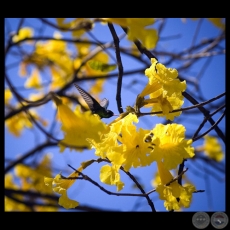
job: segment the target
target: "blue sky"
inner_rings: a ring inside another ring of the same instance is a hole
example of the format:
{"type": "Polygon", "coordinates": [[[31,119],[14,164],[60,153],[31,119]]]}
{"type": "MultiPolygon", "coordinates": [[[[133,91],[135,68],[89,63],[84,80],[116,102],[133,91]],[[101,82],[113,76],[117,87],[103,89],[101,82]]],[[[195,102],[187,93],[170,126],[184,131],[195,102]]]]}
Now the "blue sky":
{"type": "MultiPolygon", "coordinates": [[[[225,175],[214,170],[204,162],[195,165],[193,161],[188,160],[185,166],[190,168],[186,174],[195,185],[198,190],[206,190],[206,192],[194,194],[191,207],[183,211],[225,211],[226,198],[225,175]],[[210,172],[218,176],[215,178],[210,175],[210,172]]],[[[144,198],[132,197],[113,196],[105,194],[98,188],[86,181],[81,180],[72,186],[68,192],[69,197],[79,202],[83,205],[89,205],[106,209],[125,211],[151,211],[149,206],[144,198]]],[[[179,74],[189,80],[193,80],[198,77],[200,82],[199,86],[202,93],[202,97],[206,100],[213,98],[226,91],[225,72],[225,54],[213,56],[206,69],[202,72],[202,69],[208,58],[201,58],[189,71],[181,71],[179,74]]],[[[168,19],[162,31],[161,38],[158,43],[156,49],[157,51],[172,52],[182,51],[191,46],[198,23],[198,22],[187,18],[185,23],[179,18],[168,19]]],[[[12,135],[5,126],[5,166],[9,160],[13,160],[33,148],[38,144],[46,140],[36,128],[31,130],[25,129],[19,139],[12,135]]],[[[61,154],[58,147],[52,147],[40,152],[38,155],[51,154],[53,165],[55,169],[54,175],[61,171],[66,176],[73,171],[66,165],[69,164],[78,169],[81,162],[91,159],[95,159],[94,150],[90,150],[79,153],[67,149],[61,154]]],[[[143,89],[147,79],[143,73],[124,77],[121,95],[123,108],[129,105],[133,106],[138,92],[143,89]],[[142,84],[132,85],[133,80],[139,78],[142,84]]],[[[145,191],[149,191],[153,189],[151,184],[156,168],[156,164],[154,163],[148,167],[135,169],[131,169],[131,173],[140,179],[141,184],[144,184],[145,191]]],[[[116,95],[116,88],[117,78],[111,78],[105,83],[104,92],[100,95],[101,99],[105,97],[110,100],[109,109],[118,114],[115,95],[116,95]]],[[[208,38],[212,38],[220,34],[221,30],[205,19],[204,19],[201,25],[195,44],[208,38]]],[[[26,79],[18,76],[18,66],[16,65],[8,69],[7,73],[15,87],[19,87],[19,92],[26,97],[34,90],[25,90],[23,86],[26,79]]],[[[53,28],[46,26],[41,30],[41,21],[37,19],[25,19],[23,26],[33,27],[35,31],[35,35],[48,35],[52,36],[55,31],[53,28]]],[[[193,134],[203,119],[203,115],[198,113],[192,116],[184,116],[183,124],[186,128],[186,133],[193,134]]],[[[112,37],[107,26],[96,24],[93,32],[99,41],[112,41],[112,37]]],[[[56,112],[51,101],[44,106],[38,108],[38,113],[45,119],[52,121],[56,112]]],[[[146,129],[150,129],[163,120],[156,117],[149,117],[140,120],[137,126],[146,129]]],[[[7,39],[8,32],[15,31],[18,27],[19,19],[15,18],[11,19],[9,18],[5,20],[5,35],[7,39]]],[[[99,182],[99,172],[102,164],[94,164],[93,167],[88,168],[83,172],[99,182]]],[[[122,59],[124,71],[132,70],[143,66],[138,63],[131,63],[128,57],[122,55],[122,59]]],[[[121,192],[125,193],[130,192],[133,184],[124,173],[121,173],[121,180],[125,183],[125,187],[121,192]]],[[[158,194],[154,193],[149,197],[152,199],[157,210],[161,211],[165,211],[162,201],[158,199],[158,194]]],[[[19,58],[8,55],[5,63],[6,67],[19,60],[19,58]]],[[[55,135],[59,138],[63,137],[59,124],[55,128],[55,135]]],[[[111,192],[116,192],[116,187],[100,184],[111,192]]],[[[120,41],[120,46],[127,46],[130,44],[125,38],[120,41]]],[[[176,61],[165,67],[177,68],[180,63],[176,61]]],[[[225,133],[225,118],[220,122],[219,126],[225,133]]],[[[159,56],[157,60],[163,64],[168,60],[163,56],[159,56]]],[[[68,92],[78,94],[77,90],[73,86],[68,92]]],[[[115,26],[118,35],[124,33],[119,27],[115,26]]],[[[106,123],[112,122],[114,117],[102,120],[106,123]]],[[[211,126],[206,123],[202,132],[206,131],[211,126]]],[[[191,84],[188,87],[189,92],[195,92],[191,84]]],[[[212,118],[216,121],[220,116],[220,112],[212,118]]],[[[201,140],[194,143],[194,147],[202,144],[201,140]]],[[[220,140],[220,143],[225,153],[225,144],[220,140]]],[[[87,90],[88,84],[85,83],[80,85],[87,90]]],[[[69,33],[63,33],[63,37],[71,37],[69,33]]],[[[184,106],[189,106],[192,104],[185,100],[184,106]]],[[[221,41],[221,46],[225,48],[225,43],[221,41]]],[[[115,57],[114,50],[109,51],[115,57]]],[[[36,159],[37,155],[28,161],[36,159]]],[[[212,136],[217,133],[211,131],[212,136]]],[[[140,191],[134,190],[135,194],[140,191]]],[[[54,18],[49,20],[54,22],[54,18]]],[[[46,129],[50,130],[51,126],[46,129]]],[[[196,92],[194,96],[196,99],[196,92]]],[[[223,163],[225,166],[225,159],[223,163]]]]}

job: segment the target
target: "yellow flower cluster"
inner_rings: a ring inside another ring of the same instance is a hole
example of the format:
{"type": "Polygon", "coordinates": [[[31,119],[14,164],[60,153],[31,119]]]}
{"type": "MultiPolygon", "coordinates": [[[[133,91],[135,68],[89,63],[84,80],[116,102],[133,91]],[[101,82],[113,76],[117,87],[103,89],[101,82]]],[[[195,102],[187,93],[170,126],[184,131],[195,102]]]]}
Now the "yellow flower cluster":
{"type": "MultiPolygon", "coordinates": [[[[51,176],[52,172],[51,171],[50,162],[51,164],[51,157],[47,153],[37,167],[33,168],[23,164],[18,164],[15,169],[15,174],[11,173],[6,174],[5,179],[5,188],[12,189],[16,189],[14,190],[20,189],[26,192],[27,191],[35,191],[41,193],[47,194],[51,194],[54,192],[48,188],[44,183],[44,176],[51,176]],[[15,181],[15,180],[20,181],[20,188],[15,181]]],[[[5,211],[32,211],[32,209],[26,205],[15,201],[6,196],[5,197],[5,211]]],[[[42,205],[40,206],[38,205],[33,207],[37,211],[56,211],[59,209],[56,207],[42,205]]],[[[56,204],[56,201],[46,198],[38,199],[45,204],[56,204]]],[[[25,196],[17,194],[13,196],[19,200],[23,201],[24,197],[25,196]]]]}
{"type": "Polygon", "coordinates": [[[201,146],[197,146],[195,150],[198,154],[198,152],[203,152],[206,156],[215,161],[220,162],[224,158],[224,154],[222,150],[222,148],[216,137],[208,135],[204,136],[204,144],[201,146]]]}
{"type": "Polygon", "coordinates": [[[156,62],[158,61],[154,58],[151,59],[152,65],[146,69],[145,74],[149,79],[148,83],[141,93],[138,96],[136,102],[136,109],[139,113],[141,107],[145,106],[146,107],[152,107],[151,112],[157,112],[162,111],[162,114],[157,114],[157,116],[162,117],[164,116],[166,119],[173,120],[175,116],[179,116],[182,112],[169,113],[173,110],[180,109],[184,102],[182,93],[186,88],[186,81],[181,82],[178,78],[178,73],[176,69],[166,68],[163,64],[156,62]],[[147,95],[149,95],[149,99],[143,98],[147,95]]]}
{"type": "MultiPolygon", "coordinates": [[[[150,165],[154,162],[157,162],[160,178],[160,183],[157,187],[156,191],[160,194],[160,198],[165,200],[165,206],[167,210],[178,210],[181,206],[188,207],[191,201],[192,192],[196,189],[192,186],[183,187],[175,181],[168,186],[165,185],[172,180],[172,176],[168,170],[174,169],[186,159],[194,157],[194,149],[192,146],[192,140],[185,140],[185,128],[183,125],[174,123],[166,125],[158,124],[151,130],[137,129],[135,123],[139,122],[137,113],[142,106],[150,104],[154,101],[152,111],[159,109],[163,110],[163,115],[169,119],[173,119],[175,114],[169,112],[174,109],[178,109],[183,103],[183,98],[182,93],[186,88],[186,82],[180,82],[177,78],[178,74],[176,70],[168,68],[152,59],[152,64],[150,68],[146,69],[145,75],[149,78],[149,82],[145,88],[138,96],[136,103],[136,109],[130,108],[118,118],[108,125],[102,122],[97,115],[92,115],[89,111],[83,113],[78,109],[73,113],[55,94],[53,97],[58,109],[58,114],[61,120],[64,133],[64,138],[60,144],[62,152],[63,150],[63,143],[71,146],[76,146],[76,149],[84,147],[89,148],[95,148],[95,155],[102,159],[109,160],[111,164],[103,165],[100,171],[100,179],[103,183],[116,186],[118,191],[122,190],[125,185],[121,180],[120,171],[121,167],[128,172],[131,168],[144,167],[150,165]],[[145,95],[149,95],[151,99],[145,99],[145,95]]],[[[64,179],[57,175],[54,180],[50,180],[54,186],[53,190],[59,193],[64,189],[65,193],[61,193],[66,200],[68,198],[66,191],[69,186],[69,181],[67,186],[64,179]]],[[[73,206],[67,204],[73,202],[68,200],[66,204],[68,208],[73,206]]]]}
{"type": "Polygon", "coordinates": [[[159,194],[159,198],[163,200],[165,200],[164,205],[167,210],[180,210],[181,207],[188,208],[190,205],[192,198],[192,193],[196,190],[194,186],[189,184],[183,186],[179,185],[177,181],[174,181],[168,185],[169,182],[172,181],[173,177],[169,171],[165,168],[164,164],[160,161],[158,161],[157,164],[161,182],[159,184],[156,189],[156,190],[159,194]]]}
{"type": "MultiPolygon", "coordinates": [[[[185,159],[192,158],[195,150],[192,146],[192,140],[185,138],[185,127],[180,124],[173,123],[165,125],[157,123],[153,129],[137,129],[136,125],[142,115],[141,108],[149,107],[153,116],[163,117],[171,121],[182,113],[173,111],[180,109],[184,102],[183,93],[186,89],[186,81],[180,81],[178,77],[178,71],[172,68],[168,68],[152,57],[150,66],[144,72],[149,81],[144,88],[137,96],[134,108],[128,106],[125,113],[108,125],[103,122],[100,117],[88,111],[83,113],[78,106],[74,112],[56,95],[52,93],[52,98],[57,107],[58,117],[61,121],[64,138],[59,142],[60,152],[63,152],[66,147],[79,151],[94,148],[96,157],[110,162],[100,168],[100,179],[103,183],[116,186],[117,191],[121,191],[125,185],[121,179],[120,170],[129,171],[133,168],[146,167],[156,162],[159,174],[155,190],[159,193],[159,198],[165,201],[164,205],[167,210],[178,210],[182,207],[189,207],[195,187],[191,185],[180,186],[177,181],[170,182],[174,178],[169,170],[177,168],[185,159]]],[[[74,76],[81,78],[88,76],[103,76],[116,68],[116,63],[109,64],[109,54],[96,50],[92,50],[90,43],[74,43],[77,55],[73,54],[68,48],[68,44],[59,33],[55,32],[53,38],[47,41],[32,43],[34,32],[31,28],[25,27],[12,36],[12,42],[19,43],[25,42],[34,45],[33,51],[24,58],[21,64],[20,75],[28,77],[25,83],[25,88],[34,88],[43,94],[43,80],[40,74],[47,67],[51,74],[49,90],[56,90],[73,81],[74,76]],[[27,69],[31,69],[31,73],[27,74],[27,69]],[[30,64],[33,68],[27,68],[30,64]]],[[[94,20],[104,23],[113,23],[127,29],[127,37],[130,42],[140,41],[143,46],[148,49],[155,49],[158,40],[157,30],[152,28],[155,22],[154,18],[99,18],[94,20]]],[[[55,192],[61,195],[58,203],[67,209],[77,207],[79,203],[68,198],[67,191],[74,183],[80,172],[93,162],[89,162],[81,165],[78,171],[72,173],[66,178],[59,174],[52,178],[50,171],[46,171],[45,184],[55,192]]],[[[79,18],[73,19],[57,18],[57,25],[63,33],[70,28],[73,38],[78,38],[94,26],[92,19],[79,18]]],[[[47,192],[42,185],[41,179],[44,175],[40,174],[39,168],[33,169],[24,165],[18,165],[16,169],[16,175],[21,179],[24,190],[31,188],[26,179],[30,177],[32,181],[37,181],[33,185],[36,190],[42,192],[47,192]]],[[[6,120],[6,126],[15,136],[19,136],[25,127],[32,128],[33,124],[24,113],[20,113],[6,120]]],[[[223,153],[215,137],[206,136],[203,146],[196,149],[197,152],[201,151],[215,161],[222,161],[223,153]]],[[[102,91],[104,80],[100,78],[91,88],[91,93],[98,93],[102,91]]],[[[208,20],[221,29],[225,29],[225,24],[221,18],[209,18],[208,20]]],[[[10,109],[13,96],[9,89],[5,89],[5,103],[10,109]]],[[[16,188],[11,175],[7,175],[5,180],[8,187],[16,188]]],[[[31,115],[37,120],[46,125],[36,112],[30,110],[31,115]]],[[[13,210],[14,203],[6,198],[8,204],[7,209],[13,210]]],[[[26,210],[26,206],[22,205],[19,210],[26,210]]],[[[34,98],[43,96],[39,94],[34,96],[34,98]]],[[[49,160],[45,159],[43,163],[49,160]]]]}
{"type": "Polygon", "coordinates": [[[139,40],[142,42],[143,46],[144,46],[148,49],[152,49],[155,48],[156,44],[157,44],[158,38],[157,30],[150,28],[144,28],[151,25],[155,22],[154,18],[102,18],[104,22],[108,22],[117,24],[123,27],[128,28],[128,40],[132,41],[139,40]]]}
{"type": "MultiPolygon", "coordinates": [[[[69,209],[77,207],[79,204],[80,203],[76,201],[68,198],[67,193],[67,189],[71,187],[76,180],[77,179],[69,179],[78,177],[78,173],[76,172],[72,172],[67,178],[63,178],[60,174],[57,174],[55,178],[51,178],[45,177],[44,180],[45,184],[55,192],[61,195],[59,199],[59,205],[63,206],[65,209],[69,209]]],[[[83,168],[81,166],[78,170],[78,171],[82,171],[83,168]]]]}

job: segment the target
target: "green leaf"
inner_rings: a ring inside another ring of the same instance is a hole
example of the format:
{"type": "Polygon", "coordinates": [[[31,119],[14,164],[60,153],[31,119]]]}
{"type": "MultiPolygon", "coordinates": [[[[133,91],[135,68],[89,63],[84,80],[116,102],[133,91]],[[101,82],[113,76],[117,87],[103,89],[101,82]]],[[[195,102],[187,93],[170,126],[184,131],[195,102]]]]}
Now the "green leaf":
{"type": "Polygon", "coordinates": [[[117,65],[115,64],[107,64],[99,61],[93,60],[91,60],[87,62],[89,64],[90,68],[92,68],[94,70],[99,70],[103,72],[108,72],[113,70],[116,69],[117,65]]]}

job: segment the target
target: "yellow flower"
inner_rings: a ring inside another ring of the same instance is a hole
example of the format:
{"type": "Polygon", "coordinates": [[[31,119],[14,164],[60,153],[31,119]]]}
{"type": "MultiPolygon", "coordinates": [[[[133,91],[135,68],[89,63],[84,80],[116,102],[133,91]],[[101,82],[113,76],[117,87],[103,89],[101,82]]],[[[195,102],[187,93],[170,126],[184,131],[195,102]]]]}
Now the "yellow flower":
{"type": "Polygon", "coordinates": [[[216,137],[212,137],[207,135],[207,136],[204,137],[205,140],[204,145],[204,153],[208,156],[216,161],[220,162],[224,157],[224,154],[221,147],[220,143],[219,143],[217,138],[216,137]]]}
{"type": "Polygon", "coordinates": [[[33,36],[33,29],[28,27],[23,27],[25,28],[21,28],[18,33],[18,35],[14,35],[12,38],[13,42],[15,43],[26,38],[29,38],[33,36]]]}
{"type": "MultiPolygon", "coordinates": [[[[5,200],[4,207],[5,211],[9,212],[16,211],[26,212],[27,211],[31,211],[30,208],[22,203],[17,202],[13,200],[6,196],[5,195],[4,202],[5,200]]],[[[5,188],[12,189],[19,189],[19,186],[15,183],[13,179],[13,175],[11,174],[6,174],[5,177],[5,181],[4,179],[5,184],[5,188]]],[[[15,195],[16,198],[20,200],[24,199],[23,198],[22,195],[15,195]]]]}
{"type": "Polygon", "coordinates": [[[171,124],[165,125],[161,124],[157,124],[155,128],[152,130],[153,136],[151,141],[153,149],[151,155],[149,155],[153,158],[152,161],[163,161],[165,168],[169,170],[177,167],[179,165],[178,164],[182,163],[183,159],[192,158],[194,155],[194,148],[190,145],[192,144],[192,140],[186,140],[185,137],[185,129],[183,125],[177,124],[171,124]]]}
{"type": "Polygon", "coordinates": [[[9,103],[13,96],[10,90],[11,89],[6,88],[8,89],[5,89],[5,95],[4,100],[5,98],[5,104],[8,105],[9,105],[9,103]]]}
{"type": "Polygon", "coordinates": [[[105,165],[101,167],[100,174],[100,178],[101,182],[102,182],[109,185],[116,185],[117,187],[117,191],[119,191],[124,188],[124,183],[120,180],[120,176],[119,171],[120,166],[115,165],[109,166],[111,165],[105,165]]]}
{"type": "Polygon", "coordinates": [[[31,75],[27,80],[25,83],[25,88],[33,88],[40,89],[42,87],[41,82],[41,78],[38,70],[36,69],[34,69],[31,75]]]}
{"type": "Polygon", "coordinates": [[[138,96],[136,102],[136,107],[138,112],[142,106],[148,107],[152,106],[152,112],[163,111],[163,114],[156,114],[160,117],[166,116],[166,119],[173,120],[175,116],[179,116],[182,112],[170,113],[173,110],[181,108],[184,102],[182,93],[186,88],[186,81],[181,82],[177,79],[178,73],[176,69],[167,68],[160,63],[158,63],[156,59],[152,58],[151,60],[152,64],[150,67],[145,70],[145,75],[149,78],[149,82],[143,90],[138,96]],[[144,99],[145,95],[149,95],[150,99],[144,99]]]}
{"type": "Polygon", "coordinates": [[[13,134],[17,137],[18,137],[22,134],[21,133],[25,127],[28,128],[32,128],[33,126],[33,125],[27,117],[27,115],[23,112],[22,112],[18,114],[13,116],[5,121],[5,123],[8,128],[9,132],[13,134]]]}
{"type": "Polygon", "coordinates": [[[50,190],[44,185],[44,175],[51,176],[50,160],[50,156],[49,155],[45,155],[45,156],[40,163],[36,168],[32,168],[28,166],[22,164],[18,164],[15,168],[15,174],[21,181],[21,189],[26,190],[34,189],[39,192],[51,194],[50,190]]]}
{"type": "Polygon", "coordinates": [[[59,199],[58,205],[59,203],[59,205],[64,207],[65,209],[69,209],[74,208],[78,206],[79,206],[79,202],[76,201],[68,198],[67,193],[68,192],[64,190],[61,197],[59,199]]]}
{"type": "Polygon", "coordinates": [[[197,152],[199,152],[203,151],[205,155],[206,155],[212,159],[218,162],[222,161],[223,157],[224,159],[224,154],[222,150],[222,148],[217,138],[212,136],[206,135],[204,138],[204,145],[202,146],[198,146],[196,149],[197,152]]]}
{"type": "MultiPolygon", "coordinates": [[[[74,208],[78,206],[79,204],[78,202],[73,200],[69,199],[67,195],[67,191],[73,184],[76,180],[77,179],[69,179],[72,178],[77,178],[79,173],[74,171],[74,172],[69,175],[68,177],[64,178],[59,174],[56,175],[55,178],[49,178],[45,177],[44,180],[45,185],[53,189],[54,192],[61,194],[60,198],[59,199],[59,205],[60,205],[67,209],[74,208]]],[[[82,165],[81,167],[77,170],[81,172],[83,169],[82,165]]]]}
{"type": "Polygon", "coordinates": [[[158,171],[157,170],[154,174],[154,176],[152,180],[151,179],[151,184],[154,188],[158,186],[159,183],[160,185],[161,179],[158,171]]]}
{"type": "MultiPolygon", "coordinates": [[[[159,171],[156,171],[154,174],[153,178],[151,182],[151,184],[154,188],[158,186],[159,183],[160,185],[161,179],[159,173],[159,171]]],[[[183,179],[184,183],[189,184],[193,183],[188,179],[188,178],[185,173],[184,175],[183,173],[183,179]]],[[[177,175],[177,169],[174,170],[172,175],[177,175]]]]}
{"type": "Polygon", "coordinates": [[[159,193],[159,197],[161,200],[165,200],[164,205],[167,210],[180,210],[181,207],[189,208],[192,200],[192,193],[196,190],[194,186],[193,185],[189,185],[183,186],[179,185],[177,181],[170,183],[170,185],[165,185],[170,182],[173,178],[170,172],[166,169],[165,168],[163,163],[159,161],[157,162],[158,170],[161,180],[161,182],[155,190],[159,193]]]}
{"type": "MultiPolygon", "coordinates": [[[[35,46],[34,52],[29,55],[25,58],[21,64],[21,68],[20,72],[21,76],[26,74],[26,67],[31,64],[35,65],[39,70],[43,70],[47,66],[51,72],[52,79],[51,80],[52,84],[51,85],[51,90],[62,87],[67,83],[71,81],[73,76],[74,66],[73,61],[71,57],[71,52],[67,48],[67,43],[63,41],[53,40],[43,42],[37,42],[35,46]]],[[[54,33],[54,38],[61,39],[61,33],[54,33]]]]}
{"type": "MultiPolygon", "coordinates": [[[[24,128],[33,128],[33,122],[32,124],[28,117],[24,112],[22,112],[20,113],[15,115],[5,121],[5,123],[8,128],[10,133],[11,133],[17,137],[19,137],[24,128]]],[[[30,110],[30,114],[34,117],[33,118],[41,122],[42,125],[45,126],[47,125],[47,121],[43,120],[34,110],[30,110]]]]}
{"type": "MultiPolygon", "coordinates": [[[[92,139],[88,138],[87,140],[90,144],[91,142],[92,147],[96,149],[95,154],[97,156],[102,158],[103,159],[110,156],[110,152],[112,152],[114,154],[118,151],[119,147],[117,141],[117,134],[115,133],[109,132],[111,133],[105,134],[102,136],[100,141],[96,141],[92,139]]],[[[119,155],[118,159],[121,160],[120,156],[119,155]]],[[[118,164],[118,162],[115,163],[118,164]]]]}
{"type": "MultiPolygon", "coordinates": [[[[50,184],[51,180],[52,179],[52,188],[54,192],[61,194],[63,193],[63,190],[66,190],[70,188],[76,180],[77,179],[67,179],[63,178],[60,174],[57,174],[54,179],[51,178],[47,178],[46,176],[44,180],[47,186],[48,184],[50,188],[50,184]]],[[[73,177],[77,177],[78,175],[78,173],[76,172],[71,173],[68,177],[65,178],[73,177]]]]}
{"type": "MultiPolygon", "coordinates": [[[[51,176],[50,159],[50,155],[48,154],[46,155],[45,155],[41,162],[34,168],[21,164],[18,164],[15,168],[15,178],[18,182],[19,180],[20,188],[21,190],[26,191],[34,191],[34,190],[40,193],[48,194],[52,194],[53,192],[44,185],[44,175],[46,175],[51,176]]],[[[31,208],[25,205],[19,203],[7,197],[5,197],[5,207],[6,211],[32,211],[31,208]]],[[[13,176],[8,174],[5,177],[5,188],[19,189],[19,186],[13,183],[13,176]]],[[[57,207],[47,206],[34,206],[35,211],[57,211],[58,209],[57,207]]],[[[39,202],[41,199],[44,204],[55,204],[56,202],[47,198],[39,198],[39,202]]],[[[16,198],[23,201],[26,198],[22,195],[15,195],[16,198]]]]}
{"type": "Polygon", "coordinates": [[[58,110],[58,115],[61,121],[62,125],[62,129],[64,133],[64,138],[60,143],[60,147],[61,147],[60,151],[62,152],[65,147],[64,145],[76,146],[76,149],[80,150],[79,149],[84,147],[88,148],[92,148],[90,144],[87,140],[88,138],[93,139],[97,142],[100,140],[100,133],[104,132],[106,130],[106,126],[97,115],[92,115],[90,111],[84,112],[83,114],[80,110],[80,107],[77,107],[75,113],[67,106],[62,103],[62,102],[57,96],[53,95],[53,99],[55,102],[57,106],[58,110]]]}
{"type": "Polygon", "coordinates": [[[130,113],[122,119],[116,122],[111,124],[110,129],[108,133],[101,137],[101,142],[97,143],[96,141],[89,140],[93,146],[96,150],[95,154],[103,158],[107,157],[113,164],[121,166],[122,165],[126,171],[129,171],[131,167],[141,167],[152,164],[152,159],[150,156],[151,149],[149,148],[150,144],[145,142],[146,136],[151,132],[148,130],[140,129],[137,131],[135,126],[132,122],[138,122],[137,115],[130,113]]]}
{"type": "Polygon", "coordinates": [[[158,37],[157,30],[144,28],[145,27],[154,23],[154,19],[152,18],[147,18],[143,19],[137,18],[131,18],[133,19],[128,19],[129,23],[128,38],[129,40],[134,41],[137,39],[141,41],[144,47],[145,47],[148,49],[153,49],[155,48],[158,41],[158,37]]]}
{"type": "Polygon", "coordinates": [[[129,171],[131,167],[143,167],[151,164],[152,162],[152,158],[150,158],[150,153],[151,149],[149,147],[149,143],[145,143],[145,136],[149,134],[149,130],[145,130],[140,128],[138,132],[137,133],[136,129],[131,129],[129,126],[129,129],[123,129],[121,134],[122,136],[120,139],[121,144],[122,142],[123,150],[122,155],[125,160],[122,165],[126,171],[129,171]]]}
{"type": "Polygon", "coordinates": [[[154,49],[158,40],[158,35],[156,30],[154,29],[148,29],[144,27],[152,25],[155,21],[154,18],[103,18],[103,20],[108,22],[117,24],[123,27],[127,27],[128,29],[128,39],[131,41],[140,40],[144,46],[148,49],[154,49]]]}

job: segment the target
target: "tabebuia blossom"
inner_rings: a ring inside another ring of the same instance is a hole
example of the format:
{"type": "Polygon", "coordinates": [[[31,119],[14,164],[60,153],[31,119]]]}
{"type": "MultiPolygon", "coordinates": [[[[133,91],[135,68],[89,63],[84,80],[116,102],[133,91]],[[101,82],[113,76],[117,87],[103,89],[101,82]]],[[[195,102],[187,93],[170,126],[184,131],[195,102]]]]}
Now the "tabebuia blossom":
{"type": "Polygon", "coordinates": [[[183,159],[191,158],[195,155],[194,152],[194,147],[190,146],[192,145],[192,139],[187,140],[186,138],[185,140],[185,129],[184,125],[172,123],[174,124],[169,124],[165,125],[161,124],[157,124],[153,130],[152,129],[152,134],[153,136],[151,140],[152,147],[153,149],[151,153],[152,160],[157,162],[162,161],[166,169],[171,170],[171,169],[175,169],[178,165],[182,163],[183,159]]]}
{"type": "Polygon", "coordinates": [[[163,64],[159,63],[154,57],[151,60],[152,65],[145,70],[145,75],[148,77],[149,81],[148,83],[141,93],[137,96],[136,106],[138,110],[143,106],[147,107],[151,107],[151,112],[157,112],[162,111],[163,113],[155,115],[160,117],[164,117],[169,120],[174,120],[175,116],[179,116],[182,112],[168,113],[173,110],[180,109],[184,102],[182,92],[184,92],[186,88],[186,81],[181,82],[178,78],[178,70],[170,68],[166,68],[163,64]],[[148,94],[149,98],[145,98],[148,94]]]}
{"type": "Polygon", "coordinates": [[[159,160],[157,163],[158,170],[160,177],[161,181],[159,185],[157,186],[156,191],[159,193],[159,197],[161,200],[165,200],[164,205],[166,209],[170,211],[173,210],[180,210],[181,207],[187,208],[190,206],[192,199],[192,193],[196,190],[194,186],[190,184],[189,184],[182,186],[176,181],[174,181],[171,183],[168,182],[172,181],[173,177],[169,171],[165,168],[163,163],[159,160]]]}

